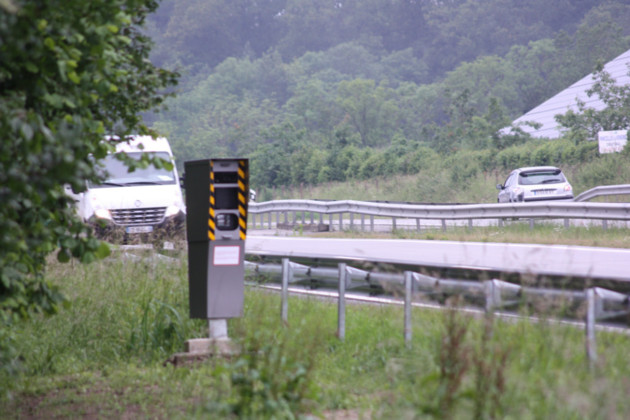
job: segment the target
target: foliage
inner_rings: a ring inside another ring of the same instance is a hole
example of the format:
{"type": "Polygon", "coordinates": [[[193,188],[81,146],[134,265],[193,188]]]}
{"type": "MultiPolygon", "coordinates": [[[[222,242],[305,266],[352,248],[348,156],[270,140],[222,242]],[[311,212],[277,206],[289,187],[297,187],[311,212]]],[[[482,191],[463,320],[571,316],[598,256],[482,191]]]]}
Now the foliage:
{"type": "MultiPolygon", "coordinates": [[[[513,45],[524,45],[543,38],[553,38],[558,32],[573,33],[585,17],[589,22],[582,30],[585,35],[580,38],[583,47],[597,45],[583,52],[596,56],[602,49],[618,47],[612,42],[597,42],[594,37],[621,26],[627,21],[628,7],[622,2],[603,2],[599,0],[583,0],[550,4],[542,0],[504,0],[424,2],[404,0],[347,0],[332,2],[285,0],[256,1],[252,0],[166,0],[150,21],[149,33],[157,44],[153,58],[158,66],[181,66],[194,77],[211,69],[229,57],[246,57],[256,59],[272,50],[277,50],[287,63],[311,53],[318,53],[333,49],[341,44],[353,44],[366,50],[359,56],[352,54],[339,56],[345,65],[358,67],[364,62],[356,59],[369,54],[391,54],[391,62],[399,62],[395,55],[403,51],[412,54],[415,60],[404,60],[405,65],[392,70],[411,77],[405,80],[421,83],[436,81],[463,62],[471,62],[481,56],[504,55],[513,45]]],[[[578,74],[569,76],[574,80],[588,73],[580,66],[578,74]]],[[[353,77],[374,78],[371,74],[358,74],[353,77]]],[[[361,71],[375,68],[372,62],[361,71]]]]}
{"type": "Polygon", "coordinates": [[[588,140],[597,140],[598,131],[627,129],[630,125],[630,86],[626,85],[621,86],[617,85],[615,80],[600,65],[598,69],[593,75],[594,85],[586,92],[589,98],[594,96],[600,99],[605,105],[604,109],[598,110],[587,105],[586,101],[577,99],[577,111],[570,110],[563,115],[556,116],[556,120],[563,126],[570,130],[570,135],[577,143],[588,140]]]}
{"type": "MultiPolygon", "coordinates": [[[[624,16],[630,16],[630,6],[621,3],[584,0],[567,5],[545,5],[545,18],[538,16],[544,1],[487,0],[427,3],[420,2],[372,0],[329,3],[275,0],[262,4],[249,0],[200,2],[196,0],[166,1],[152,18],[149,31],[157,40],[155,62],[188,70],[181,95],[169,101],[170,111],[152,119],[154,128],[168,134],[180,165],[186,160],[237,155],[252,158],[252,186],[258,189],[305,185],[383,175],[416,173],[422,165],[414,156],[419,146],[431,148],[441,160],[460,150],[491,150],[496,154],[532,140],[520,127],[509,127],[510,121],[593,70],[596,63],[609,60],[630,46],[624,16]],[[404,139],[407,146],[394,145],[396,138],[404,139]]],[[[513,166],[507,162],[558,161],[544,149],[534,158],[503,152],[501,167],[513,166]]],[[[569,134],[577,144],[581,136],[569,134]]],[[[571,159],[574,153],[564,150],[571,159]]]]}
{"type": "MultiPolygon", "coordinates": [[[[172,259],[146,254],[115,253],[107,259],[90,265],[50,263],[46,279],[61,287],[69,302],[55,317],[35,316],[16,325],[17,351],[25,358],[23,375],[12,378],[0,371],[0,386],[11,388],[11,397],[0,396],[0,411],[12,417],[87,417],[120,418],[125,416],[159,418],[235,418],[234,412],[250,395],[272,404],[250,406],[258,414],[268,413],[277,418],[305,415],[399,418],[427,417],[427,411],[449,397],[441,391],[457,381],[456,367],[460,357],[468,361],[450,408],[453,418],[519,418],[596,418],[604,412],[610,418],[627,418],[630,411],[628,392],[627,335],[598,330],[597,342],[603,356],[595,372],[588,370],[584,349],[584,333],[580,328],[539,318],[538,322],[470,317],[464,313],[442,312],[414,306],[412,317],[413,338],[408,349],[403,338],[403,310],[396,305],[347,305],[345,341],[335,338],[337,304],[316,299],[289,298],[289,325],[280,322],[279,296],[255,289],[246,289],[243,317],[228,321],[229,336],[245,348],[267,350],[256,355],[250,351],[227,361],[217,358],[188,367],[163,366],[164,360],[182,348],[182,340],[167,333],[164,307],[172,307],[180,316],[170,318],[183,338],[207,337],[207,322],[187,319],[187,266],[183,254],[172,259]],[[147,346],[134,339],[142,329],[156,340],[147,346]],[[454,340],[460,328],[467,327],[461,342],[454,340]],[[292,397],[302,392],[303,400],[299,403],[292,397]]],[[[620,243],[627,234],[617,229],[570,228],[560,238],[578,240],[584,235],[606,247],[614,236],[620,243]]],[[[530,231],[527,224],[514,224],[506,228],[512,237],[528,243],[541,238],[557,243],[559,236],[552,226],[542,226],[530,231]]],[[[486,237],[505,239],[505,230],[485,230],[486,237]]],[[[471,230],[462,228],[451,239],[471,230]]]]}
{"type": "Polygon", "coordinates": [[[235,320],[233,333],[242,351],[241,355],[223,369],[219,369],[215,374],[223,373],[229,377],[232,398],[226,408],[239,418],[254,418],[293,419],[298,414],[314,407],[319,391],[313,377],[316,367],[317,353],[324,350],[326,340],[319,325],[312,328],[302,321],[279,330],[277,320],[269,316],[268,309],[260,299],[248,302],[244,319],[235,320]],[[250,320],[257,320],[256,325],[252,324],[250,320]]]}
{"type": "MultiPolygon", "coordinates": [[[[157,108],[163,101],[162,89],[174,84],[178,75],[155,67],[147,60],[150,46],[149,40],[140,29],[147,15],[158,6],[153,0],[81,1],[27,1],[13,0],[10,7],[0,4],[0,132],[4,138],[0,145],[0,242],[0,330],[32,312],[53,312],[62,297],[43,277],[46,256],[56,250],[59,261],[67,261],[72,257],[88,262],[108,254],[108,248],[95,239],[77,218],[68,191],[80,192],[85,189],[85,180],[99,181],[90,156],[98,160],[106,154],[109,146],[102,142],[103,134],[115,132],[123,136],[132,132],[149,133],[138,113],[157,108]]],[[[3,339],[1,353],[5,355],[6,343],[3,339]]]]}
{"type": "Polygon", "coordinates": [[[591,186],[609,185],[619,183],[624,183],[619,180],[627,180],[630,175],[630,169],[628,164],[629,160],[629,156],[622,153],[615,153],[611,154],[604,154],[599,159],[590,161],[581,166],[580,171],[575,174],[575,184],[591,186]]]}

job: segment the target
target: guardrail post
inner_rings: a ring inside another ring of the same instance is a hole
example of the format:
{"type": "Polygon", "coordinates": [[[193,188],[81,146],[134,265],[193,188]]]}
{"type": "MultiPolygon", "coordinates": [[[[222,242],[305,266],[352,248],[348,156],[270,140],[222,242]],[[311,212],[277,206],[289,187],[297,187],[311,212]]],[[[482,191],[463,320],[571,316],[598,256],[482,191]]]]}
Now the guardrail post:
{"type": "Polygon", "coordinates": [[[442,231],[446,231],[446,220],[444,219],[441,220],[442,227],[442,231]]]}
{"type": "Polygon", "coordinates": [[[596,343],[595,333],[596,323],[599,320],[612,319],[622,317],[626,318],[630,313],[630,296],[625,294],[597,287],[586,289],[587,312],[586,315],[586,351],[590,366],[593,368],[597,360],[596,343]]]}
{"type": "Polygon", "coordinates": [[[339,339],[343,341],[345,338],[345,293],[347,277],[348,276],[346,263],[339,263],[338,266],[339,273],[338,290],[338,326],[337,335],[339,339]]]}
{"type": "Polygon", "coordinates": [[[421,223],[419,218],[416,218],[416,228],[419,233],[421,230],[421,223]]]}
{"type": "Polygon", "coordinates": [[[533,230],[534,228],[534,219],[532,218],[530,219],[529,220],[529,224],[530,230],[533,230]]]}
{"type": "Polygon", "coordinates": [[[486,303],[485,311],[488,313],[494,312],[496,308],[503,308],[514,305],[519,303],[519,296],[522,290],[521,286],[495,279],[483,281],[486,303]]]}
{"type": "Polygon", "coordinates": [[[365,229],[365,215],[363,214],[361,214],[361,231],[362,233],[365,229]]]}
{"type": "Polygon", "coordinates": [[[310,224],[312,225],[314,222],[314,216],[313,212],[310,212],[310,224]]]}
{"type": "Polygon", "coordinates": [[[288,258],[282,258],[282,275],[281,298],[281,319],[285,325],[288,321],[288,285],[290,281],[290,277],[292,277],[291,266],[290,262],[288,258]]]}
{"type": "Polygon", "coordinates": [[[370,227],[372,232],[374,232],[374,216],[372,215],[370,215],[370,227]]]}
{"type": "Polygon", "coordinates": [[[323,225],[323,215],[322,213],[318,213],[319,215],[319,224],[320,226],[323,225]]]}
{"type": "Polygon", "coordinates": [[[254,214],[252,214],[252,221],[253,227],[255,230],[256,226],[256,215],[254,214]]]}
{"type": "Polygon", "coordinates": [[[602,219],[602,228],[603,230],[607,230],[608,228],[608,221],[606,219],[602,219]]]}
{"type": "Polygon", "coordinates": [[[354,213],[352,212],[350,212],[350,216],[349,229],[352,230],[354,229],[354,213]]]}
{"type": "Polygon", "coordinates": [[[342,231],[343,229],[343,213],[339,213],[339,230],[342,231]]]}
{"type": "Polygon", "coordinates": [[[564,221],[564,228],[567,229],[570,227],[570,222],[568,218],[565,218],[564,221]]]}
{"type": "Polygon", "coordinates": [[[502,218],[499,218],[498,221],[498,227],[501,228],[504,226],[504,223],[502,218]]]}
{"type": "Polygon", "coordinates": [[[405,271],[404,274],[405,290],[404,313],[404,338],[406,346],[410,347],[412,335],[411,314],[412,304],[411,306],[412,297],[412,293],[413,273],[409,271],[405,271]]]}
{"type": "Polygon", "coordinates": [[[488,312],[493,312],[496,304],[496,298],[497,290],[495,290],[495,285],[494,281],[490,280],[488,281],[484,281],[484,289],[486,300],[485,310],[488,314],[488,312]]]}
{"type": "Polygon", "coordinates": [[[594,288],[590,288],[586,290],[587,311],[586,316],[586,351],[589,365],[592,369],[597,360],[595,331],[596,305],[596,293],[594,288]]]}
{"type": "Polygon", "coordinates": [[[468,229],[471,230],[472,230],[473,226],[473,219],[468,219],[468,229]]]}
{"type": "Polygon", "coordinates": [[[329,223],[330,229],[331,231],[335,230],[333,228],[333,214],[331,214],[333,213],[329,214],[329,223]]]}
{"type": "Polygon", "coordinates": [[[394,217],[392,217],[392,231],[395,231],[397,229],[396,218],[394,217]]]}

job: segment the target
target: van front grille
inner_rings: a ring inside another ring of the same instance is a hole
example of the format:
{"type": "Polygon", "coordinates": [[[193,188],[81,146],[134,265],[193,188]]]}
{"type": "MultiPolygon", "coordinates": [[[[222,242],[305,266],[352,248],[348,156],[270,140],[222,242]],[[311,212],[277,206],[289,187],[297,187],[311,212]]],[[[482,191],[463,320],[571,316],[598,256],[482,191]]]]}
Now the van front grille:
{"type": "Polygon", "coordinates": [[[132,225],[154,225],[163,221],[166,209],[166,207],[158,207],[154,208],[145,208],[121,209],[111,210],[111,212],[114,222],[119,225],[123,225],[127,226],[132,225]]]}

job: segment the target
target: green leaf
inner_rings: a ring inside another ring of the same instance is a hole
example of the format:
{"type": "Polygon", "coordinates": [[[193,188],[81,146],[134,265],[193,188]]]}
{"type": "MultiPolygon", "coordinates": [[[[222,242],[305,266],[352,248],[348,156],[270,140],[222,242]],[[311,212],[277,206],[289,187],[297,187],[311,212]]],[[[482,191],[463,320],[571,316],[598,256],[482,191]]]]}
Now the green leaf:
{"type": "Polygon", "coordinates": [[[48,38],[45,38],[44,43],[45,46],[52,50],[55,46],[56,45],[54,40],[50,37],[46,37],[48,38]]]}
{"type": "Polygon", "coordinates": [[[70,256],[67,251],[66,249],[60,249],[58,253],[57,254],[57,260],[60,262],[65,263],[69,261],[70,260],[70,256]]]}
{"type": "Polygon", "coordinates": [[[42,98],[45,102],[52,106],[56,108],[60,107],[62,103],[62,99],[59,95],[55,94],[45,94],[42,98]]]}
{"type": "Polygon", "coordinates": [[[102,241],[101,240],[100,244],[94,253],[97,258],[99,259],[103,259],[107,257],[111,254],[111,250],[109,246],[106,242],[102,241]]]}
{"type": "Polygon", "coordinates": [[[31,73],[38,73],[39,69],[36,65],[31,62],[26,62],[25,65],[27,71],[31,73]]]}
{"type": "Polygon", "coordinates": [[[79,77],[75,71],[72,71],[67,74],[68,77],[73,83],[78,84],[80,83],[80,79],[79,77]]]}

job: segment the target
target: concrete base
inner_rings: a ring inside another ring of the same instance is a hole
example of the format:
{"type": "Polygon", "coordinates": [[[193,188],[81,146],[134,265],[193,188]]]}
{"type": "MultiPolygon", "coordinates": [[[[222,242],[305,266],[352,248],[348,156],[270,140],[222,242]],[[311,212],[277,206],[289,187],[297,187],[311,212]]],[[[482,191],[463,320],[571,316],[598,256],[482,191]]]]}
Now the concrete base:
{"type": "Polygon", "coordinates": [[[240,354],[240,349],[228,338],[215,339],[203,338],[187,340],[185,344],[186,351],[182,353],[176,353],[163,363],[166,365],[171,364],[175,366],[183,366],[192,364],[198,362],[202,362],[212,357],[230,358],[240,354]]]}

